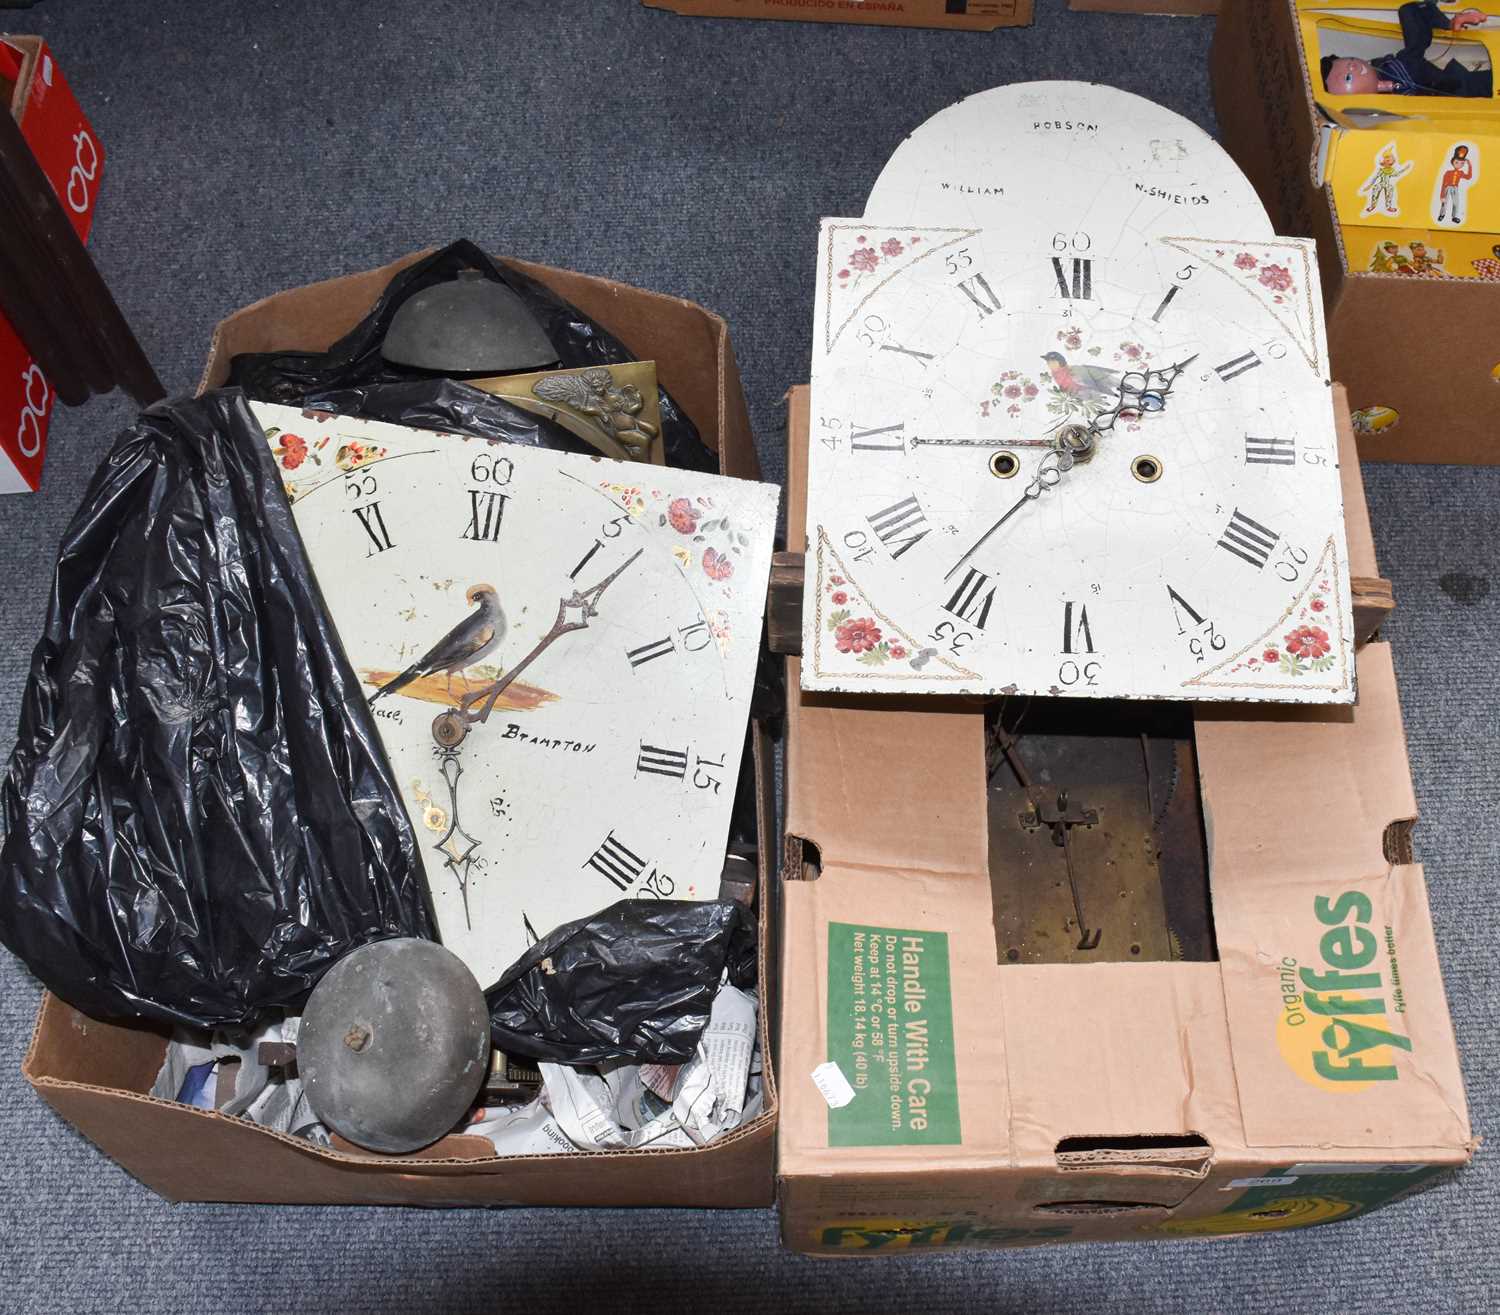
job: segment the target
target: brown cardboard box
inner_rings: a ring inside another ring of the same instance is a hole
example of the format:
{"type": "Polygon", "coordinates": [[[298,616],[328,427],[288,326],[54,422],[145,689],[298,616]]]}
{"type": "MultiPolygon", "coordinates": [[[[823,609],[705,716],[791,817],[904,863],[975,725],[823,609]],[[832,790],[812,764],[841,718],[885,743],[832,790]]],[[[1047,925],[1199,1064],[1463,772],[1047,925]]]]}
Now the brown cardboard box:
{"type": "MultiPolygon", "coordinates": [[[[1219,961],[1058,965],[998,964],[989,882],[982,709],[971,702],[881,702],[797,693],[796,660],[789,660],[782,977],[780,1178],[784,1244],[799,1251],[835,1255],[1260,1231],[1339,1219],[1403,1195],[1471,1155],[1470,1128],[1420,867],[1410,860],[1409,828],[1416,811],[1389,648],[1371,641],[1360,652],[1357,708],[1260,711],[1237,704],[1195,712],[1219,961]],[[856,1090],[852,1103],[834,1111],[809,1075],[833,1059],[856,1090]]],[[[1374,574],[1374,549],[1342,396],[1341,450],[1353,574],[1374,574]]],[[[792,392],[788,489],[789,543],[805,543],[807,389],[792,392]]]]}
{"type": "MultiPolygon", "coordinates": [[[[771,1064],[769,1007],[760,1014],[767,1108],[759,1117],[707,1148],[500,1158],[484,1139],[452,1135],[414,1156],[400,1157],[326,1150],[235,1118],[149,1097],[170,1033],[160,1026],[104,1024],[46,995],[22,1072],[53,1108],[146,1185],[170,1200],[309,1203],[763,1206],[772,1202],[777,1095],[771,1064]]],[[[554,289],[657,364],[659,379],[695,421],[726,474],[757,479],[758,464],[735,359],[724,320],[695,304],[599,278],[517,261],[510,263],[554,289]]],[[[201,388],[222,385],[234,353],[278,349],[323,350],[359,322],[394,273],[426,253],[416,253],[379,269],[290,290],[259,301],[222,321],[215,332],[201,388]]],[[[762,997],[766,996],[775,842],[772,758],[768,734],[758,725],[753,739],[761,834],[759,915],[762,997]]]]}
{"type": "Polygon", "coordinates": [[[1339,233],[1331,195],[1319,181],[1318,164],[1322,119],[1312,99],[1309,73],[1302,54],[1292,0],[1223,0],[1212,47],[1211,70],[1221,141],[1257,189],[1278,233],[1316,237],[1324,285],[1328,336],[1334,374],[1346,385],[1355,414],[1386,407],[1400,415],[1396,425],[1359,436],[1360,454],[1365,459],[1495,464],[1500,456],[1500,285],[1467,279],[1426,279],[1351,271],[1339,233]]]}
{"type": "Polygon", "coordinates": [[[1029,25],[1032,19],[1034,0],[642,0],[647,6],[666,9],[685,16],[795,20],[990,31],[998,28],[1029,25]]]}
{"type": "Polygon", "coordinates": [[[1193,16],[1212,15],[1218,13],[1220,0],[1069,0],[1069,7],[1074,11],[1108,12],[1179,16],[1193,16]]]}

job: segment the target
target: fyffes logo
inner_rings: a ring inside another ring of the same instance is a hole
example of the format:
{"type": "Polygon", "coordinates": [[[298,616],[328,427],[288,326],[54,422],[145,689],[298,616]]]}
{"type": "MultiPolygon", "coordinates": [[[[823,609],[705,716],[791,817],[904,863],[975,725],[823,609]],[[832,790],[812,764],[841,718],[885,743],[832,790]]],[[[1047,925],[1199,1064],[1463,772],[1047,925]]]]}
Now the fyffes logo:
{"type": "Polygon", "coordinates": [[[815,1230],[816,1241],[822,1248],[844,1250],[899,1250],[941,1247],[996,1247],[1034,1241],[1053,1240],[1068,1237],[1071,1227],[1060,1225],[1034,1228],[990,1225],[972,1220],[902,1220],[894,1218],[869,1218],[825,1223],[815,1230]]]}
{"type": "Polygon", "coordinates": [[[1334,1221],[1358,1210],[1358,1203],[1340,1198],[1320,1195],[1303,1195],[1272,1199],[1252,1208],[1234,1210],[1199,1218],[1169,1221],[1152,1226],[1148,1231],[1180,1236],[1218,1236],[1293,1228],[1334,1221]]]}
{"type": "Polygon", "coordinates": [[[1282,1003],[1277,1029],[1278,1047],[1291,1069],[1307,1083],[1326,1090],[1344,1092],[1368,1089],[1373,1083],[1398,1081],[1397,1050],[1411,1051],[1411,1037],[1393,1029],[1393,1017],[1406,1011],[1391,927],[1383,928],[1383,941],[1368,925],[1373,915],[1372,901],[1360,891],[1346,891],[1333,900],[1318,895],[1312,906],[1319,922],[1329,928],[1320,939],[1318,964],[1301,964],[1295,957],[1285,956],[1278,965],[1282,1003]]]}

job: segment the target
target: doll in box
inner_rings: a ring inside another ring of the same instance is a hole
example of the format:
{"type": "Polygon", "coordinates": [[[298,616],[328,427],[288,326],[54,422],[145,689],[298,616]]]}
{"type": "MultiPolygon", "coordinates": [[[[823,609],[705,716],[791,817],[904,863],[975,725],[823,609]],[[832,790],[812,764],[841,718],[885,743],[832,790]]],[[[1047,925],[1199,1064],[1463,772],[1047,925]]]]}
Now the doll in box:
{"type": "Polygon", "coordinates": [[[1329,54],[1321,60],[1320,70],[1326,90],[1332,95],[1368,95],[1374,93],[1392,93],[1406,95],[1434,95],[1489,98],[1493,96],[1493,69],[1470,68],[1455,58],[1442,67],[1426,59],[1436,30],[1462,30],[1484,24],[1488,16],[1477,9],[1465,9],[1450,16],[1439,9],[1436,0],[1415,0],[1401,5],[1398,14],[1404,45],[1400,51],[1368,61],[1329,54]]]}

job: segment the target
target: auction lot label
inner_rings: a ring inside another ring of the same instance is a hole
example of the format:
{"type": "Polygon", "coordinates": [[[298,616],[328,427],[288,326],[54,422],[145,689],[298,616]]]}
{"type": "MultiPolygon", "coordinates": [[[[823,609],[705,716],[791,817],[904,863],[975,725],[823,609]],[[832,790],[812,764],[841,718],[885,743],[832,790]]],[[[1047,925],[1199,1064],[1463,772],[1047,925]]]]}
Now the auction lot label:
{"type": "Polygon", "coordinates": [[[961,1143],[955,1068],[948,938],[946,933],[833,923],[829,924],[827,1059],[837,1064],[855,1090],[855,1098],[843,1107],[829,1110],[829,1143],[832,1147],[961,1143]]]}

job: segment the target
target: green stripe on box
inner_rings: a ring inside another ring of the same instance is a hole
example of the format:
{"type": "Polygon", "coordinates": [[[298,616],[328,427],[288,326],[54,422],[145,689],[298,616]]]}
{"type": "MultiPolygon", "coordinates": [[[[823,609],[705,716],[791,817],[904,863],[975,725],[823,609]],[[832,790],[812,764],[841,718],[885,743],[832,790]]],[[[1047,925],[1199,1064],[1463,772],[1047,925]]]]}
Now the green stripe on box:
{"type": "Polygon", "coordinates": [[[830,1146],[949,1145],[961,1143],[955,1064],[948,937],[946,933],[839,923],[829,924],[828,1009],[828,1059],[837,1064],[854,1089],[855,1099],[841,1108],[828,1110],[830,1146]]]}

